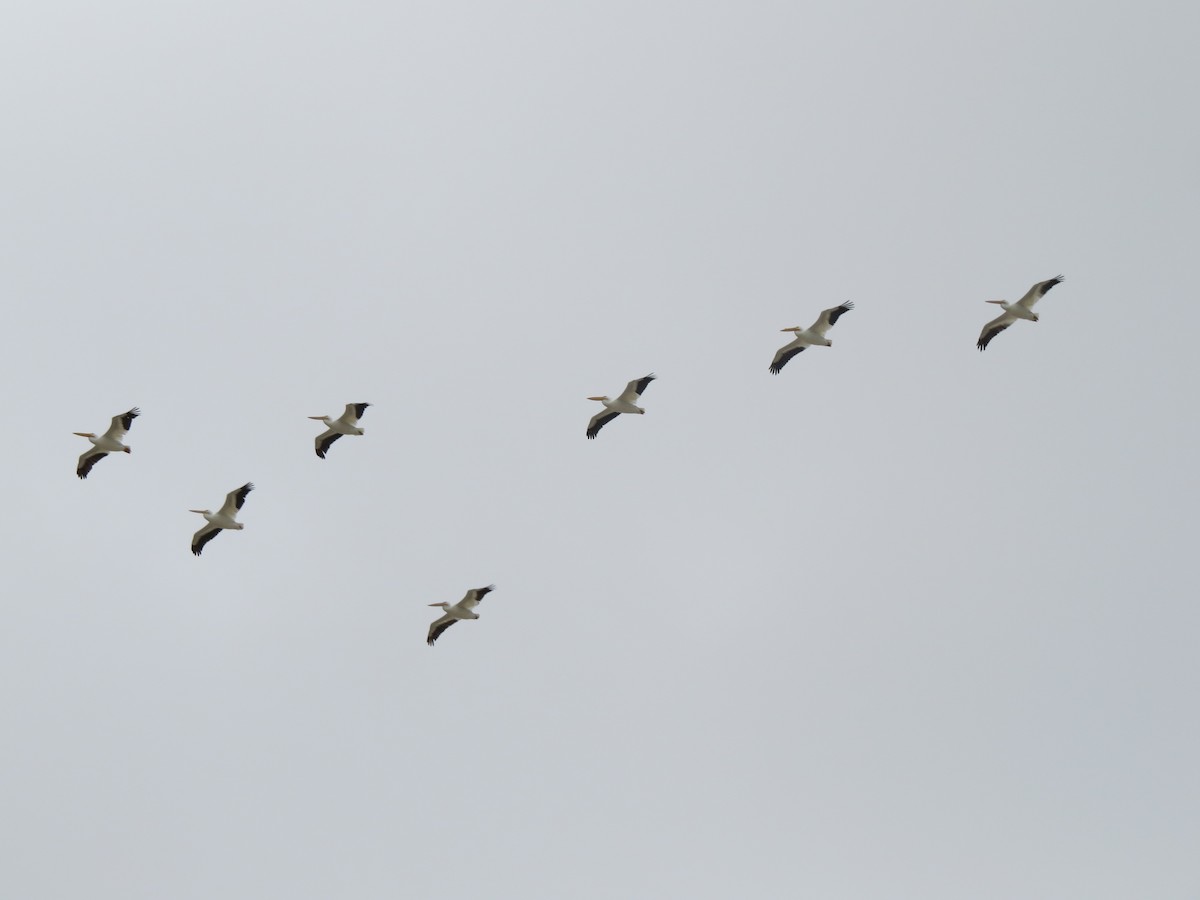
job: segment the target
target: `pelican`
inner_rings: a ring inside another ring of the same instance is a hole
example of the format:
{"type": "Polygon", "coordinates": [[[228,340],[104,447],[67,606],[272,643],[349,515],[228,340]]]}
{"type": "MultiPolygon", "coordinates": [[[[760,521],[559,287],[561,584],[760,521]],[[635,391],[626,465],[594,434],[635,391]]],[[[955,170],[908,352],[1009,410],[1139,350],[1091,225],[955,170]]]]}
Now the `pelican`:
{"type": "Polygon", "coordinates": [[[345,406],[344,414],[336,420],[326,416],[309,416],[310,419],[322,421],[326,424],[328,430],[316,437],[315,442],[316,455],[324,460],[329,447],[343,435],[350,435],[361,436],[365,431],[357,427],[357,423],[371,403],[350,403],[345,406]]]}
{"type": "Polygon", "coordinates": [[[652,373],[641,378],[629,382],[623,392],[614,401],[607,396],[593,396],[586,399],[601,402],[606,409],[592,417],[589,422],[586,434],[588,439],[594,439],[603,426],[621,414],[644,414],[645,410],[635,404],[652,380],[657,377],[652,373]]]}
{"type": "Polygon", "coordinates": [[[1020,300],[1011,304],[1003,300],[989,300],[984,302],[1000,305],[1003,309],[1004,313],[984,326],[977,342],[978,350],[983,351],[994,337],[1012,325],[1018,319],[1025,319],[1036,322],[1040,319],[1031,309],[1046,292],[1065,279],[1060,275],[1051,279],[1034,284],[1020,300]]]}
{"type": "Polygon", "coordinates": [[[236,520],[237,513],[242,507],[247,496],[254,488],[253,483],[248,483],[228,493],[219,511],[215,513],[207,509],[193,509],[188,511],[203,515],[208,523],[194,534],[191,545],[193,555],[200,556],[205,545],[224,529],[242,530],[245,526],[236,520]]]}
{"type": "Polygon", "coordinates": [[[843,314],[855,308],[853,302],[846,302],[836,307],[824,310],[813,325],[806,329],[797,326],[781,329],[795,333],[794,340],[777,351],[769,368],[772,374],[778,374],[791,358],[802,352],[810,346],[832,346],[832,342],[824,336],[843,314]]]}
{"type": "Polygon", "coordinates": [[[77,465],[77,476],[81,479],[86,479],[94,465],[108,454],[118,452],[131,453],[131,448],[123,444],[121,440],[129,430],[134,419],[140,415],[140,410],[135,407],[126,412],[112,417],[110,426],[104,434],[99,436],[93,433],[73,433],[78,436],[87,437],[94,446],[80,456],[77,465]]]}
{"type": "Polygon", "coordinates": [[[457,603],[452,605],[446,602],[434,603],[428,606],[442,608],[445,614],[430,625],[427,640],[428,646],[433,646],[440,635],[457,621],[467,619],[479,619],[478,614],[473,611],[486,594],[495,589],[495,584],[468,590],[463,598],[457,603]]]}

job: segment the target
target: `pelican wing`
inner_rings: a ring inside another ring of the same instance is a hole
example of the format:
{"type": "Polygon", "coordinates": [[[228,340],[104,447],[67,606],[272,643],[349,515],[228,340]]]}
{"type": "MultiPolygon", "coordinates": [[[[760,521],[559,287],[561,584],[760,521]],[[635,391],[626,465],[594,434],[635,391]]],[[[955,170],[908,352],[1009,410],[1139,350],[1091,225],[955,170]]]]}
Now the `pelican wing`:
{"type": "Polygon", "coordinates": [[[98,451],[93,448],[86,451],[79,457],[77,468],[77,476],[81,479],[86,479],[88,475],[96,463],[103,459],[108,454],[104,451],[98,451]]]}
{"type": "Polygon", "coordinates": [[[1034,285],[1029,290],[1018,302],[1022,306],[1027,310],[1031,310],[1038,300],[1053,287],[1064,280],[1064,276],[1060,275],[1034,285]]]}
{"type": "Polygon", "coordinates": [[[981,333],[977,342],[977,347],[981,352],[985,349],[993,338],[1012,325],[1017,319],[1006,312],[984,325],[981,333]]]}
{"type": "Polygon", "coordinates": [[[339,421],[351,426],[356,426],[358,421],[363,415],[365,411],[371,404],[367,403],[349,403],[345,405],[345,410],[339,421]]]}
{"type": "Polygon", "coordinates": [[[224,502],[218,513],[229,518],[234,518],[237,512],[243,507],[246,497],[254,488],[253,483],[246,483],[245,485],[228,493],[224,502]]]}
{"type": "Polygon", "coordinates": [[[587,429],[586,435],[589,440],[594,439],[602,428],[608,423],[620,415],[620,413],[605,408],[590,419],[587,429]]]}
{"type": "Polygon", "coordinates": [[[110,426],[103,437],[110,440],[120,441],[130,428],[134,419],[140,415],[140,410],[135,407],[126,412],[112,417],[110,426]]]}
{"type": "Polygon", "coordinates": [[[769,368],[772,374],[778,374],[782,369],[792,358],[806,349],[807,345],[797,340],[789,343],[778,350],[769,368]]]}
{"type": "Polygon", "coordinates": [[[328,450],[333,443],[339,439],[342,435],[332,430],[328,430],[316,437],[315,442],[315,452],[318,457],[324,459],[328,450]]]}
{"type": "Polygon", "coordinates": [[[430,626],[427,638],[427,644],[432,647],[440,635],[458,620],[450,614],[446,614],[433,622],[430,626]]]}
{"type": "Polygon", "coordinates": [[[191,550],[194,555],[200,556],[205,545],[218,535],[222,529],[212,524],[207,524],[194,534],[191,544],[191,550]]]}
{"type": "Polygon", "coordinates": [[[651,374],[629,382],[623,392],[618,398],[619,401],[631,404],[634,404],[645,390],[651,381],[657,378],[652,372],[651,374]]]}
{"type": "Polygon", "coordinates": [[[484,587],[468,590],[464,597],[457,605],[466,610],[471,610],[480,603],[486,595],[495,589],[495,585],[489,585],[484,587]]]}
{"type": "Polygon", "coordinates": [[[830,328],[835,325],[839,318],[845,313],[852,310],[854,306],[853,302],[846,302],[836,307],[824,310],[813,325],[809,330],[814,333],[823,337],[830,328]]]}

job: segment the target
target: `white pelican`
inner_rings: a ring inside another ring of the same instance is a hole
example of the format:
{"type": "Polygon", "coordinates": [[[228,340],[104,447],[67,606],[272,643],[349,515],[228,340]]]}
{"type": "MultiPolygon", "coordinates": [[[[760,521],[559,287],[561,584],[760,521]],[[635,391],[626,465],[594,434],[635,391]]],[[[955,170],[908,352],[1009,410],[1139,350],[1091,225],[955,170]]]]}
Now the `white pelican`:
{"type": "Polygon", "coordinates": [[[1018,319],[1025,319],[1035,322],[1039,321],[1039,316],[1031,310],[1043,295],[1053,287],[1063,281],[1064,277],[1060,275],[1048,280],[1037,283],[1017,302],[1011,304],[1003,300],[989,300],[984,302],[1000,305],[1006,312],[985,325],[977,342],[978,350],[983,351],[994,337],[1012,325],[1018,319]]]}
{"type": "Polygon", "coordinates": [[[109,453],[118,452],[131,453],[131,448],[120,442],[130,428],[133,420],[140,415],[140,410],[135,407],[126,412],[112,417],[110,427],[101,437],[93,433],[73,433],[79,436],[88,438],[94,446],[80,456],[77,465],[77,476],[81,479],[86,479],[94,465],[109,453]]]}
{"type": "Polygon", "coordinates": [[[606,409],[592,417],[589,422],[586,434],[588,439],[594,439],[602,427],[620,414],[644,414],[645,410],[634,404],[652,381],[657,377],[652,373],[641,378],[629,382],[623,392],[614,401],[607,396],[594,396],[587,399],[601,402],[606,409]]]}
{"type": "Polygon", "coordinates": [[[429,604],[429,606],[442,608],[445,614],[430,625],[427,640],[428,646],[433,646],[440,635],[457,621],[467,619],[476,619],[480,618],[473,610],[483,598],[487,594],[495,589],[495,585],[489,585],[481,588],[470,589],[458,603],[452,605],[445,602],[429,604]]]}
{"type": "Polygon", "coordinates": [[[203,515],[208,523],[194,534],[191,545],[193,555],[200,556],[205,545],[223,529],[242,530],[244,525],[236,521],[237,512],[241,509],[247,496],[254,488],[253,483],[248,483],[228,493],[219,511],[215,513],[207,509],[194,509],[188,511],[203,515]]]}
{"type": "Polygon", "coordinates": [[[323,421],[329,429],[315,438],[316,455],[324,460],[329,447],[343,435],[351,435],[360,436],[365,432],[356,426],[364,411],[372,404],[366,403],[350,403],[345,406],[344,414],[336,420],[326,416],[312,416],[308,418],[323,421]]]}
{"type": "Polygon", "coordinates": [[[794,340],[777,351],[769,368],[772,374],[778,374],[790,359],[802,352],[810,346],[832,346],[832,342],[825,337],[826,332],[839,320],[840,316],[854,308],[853,302],[846,302],[836,307],[824,310],[813,325],[806,329],[797,326],[781,329],[795,333],[794,340]]]}

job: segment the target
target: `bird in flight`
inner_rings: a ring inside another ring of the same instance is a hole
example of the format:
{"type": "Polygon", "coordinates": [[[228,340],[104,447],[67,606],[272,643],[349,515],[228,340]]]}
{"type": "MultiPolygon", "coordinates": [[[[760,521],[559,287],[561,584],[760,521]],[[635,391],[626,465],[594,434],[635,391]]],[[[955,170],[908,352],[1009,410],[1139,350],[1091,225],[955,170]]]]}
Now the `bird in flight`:
{"type": "Polygon", "coordinates": [[[620,414],[644,414],[645,410],[635,404],[652,380],[657,377],[652,373],[628,383],[624,391],[614,400],[605,395],[588,397],[587,399],[601,402],[606,408],[591,418],[588,425],[586,435],[589,440],[594,439],[602,428],[620,414]]]}
{"type": "Polygon", "coordinates": [[[131,448],[122,443],[122,439],[131,427],[133,420],[140,415],[140,410],[136,406],[126,412],[112,417],[110,426],[104,434],[99,436],[93,433],[73,433],[79,436],[87,437],[94,447],[86,451],[80,456],[77,465],[77,476],[81,479],[86,479],[92,468],[108,454],[118,452],[131,453],[131,448]]]}

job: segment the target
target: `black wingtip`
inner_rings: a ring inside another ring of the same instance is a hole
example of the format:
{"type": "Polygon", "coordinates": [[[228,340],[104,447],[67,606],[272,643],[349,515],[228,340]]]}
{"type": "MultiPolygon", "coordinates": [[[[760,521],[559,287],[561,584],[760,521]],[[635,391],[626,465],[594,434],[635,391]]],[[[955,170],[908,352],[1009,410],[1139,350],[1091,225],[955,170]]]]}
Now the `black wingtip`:
{"type": "Polygon", "coordinates": [[[1038,296],[1043,296],[1051,289],[1065,280],[1063,275],[1060,274],[1040,284],[1041,289],[1038,296]]]}

